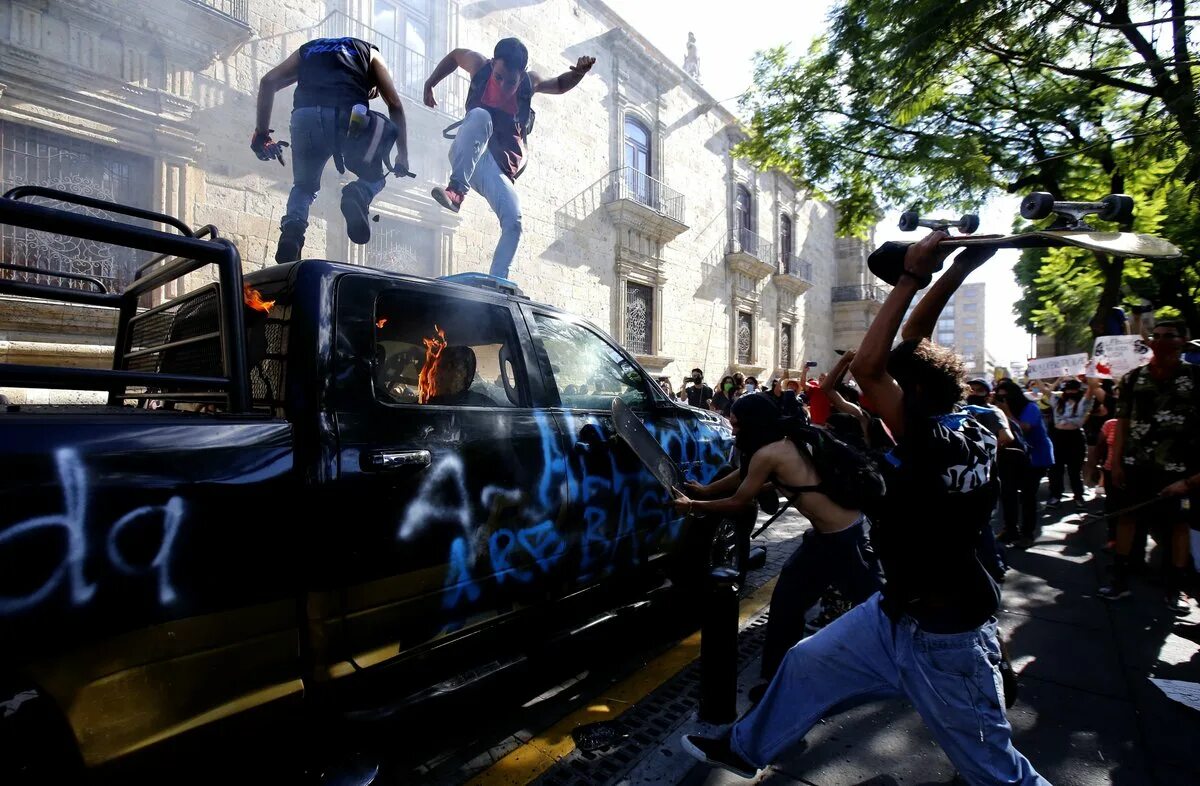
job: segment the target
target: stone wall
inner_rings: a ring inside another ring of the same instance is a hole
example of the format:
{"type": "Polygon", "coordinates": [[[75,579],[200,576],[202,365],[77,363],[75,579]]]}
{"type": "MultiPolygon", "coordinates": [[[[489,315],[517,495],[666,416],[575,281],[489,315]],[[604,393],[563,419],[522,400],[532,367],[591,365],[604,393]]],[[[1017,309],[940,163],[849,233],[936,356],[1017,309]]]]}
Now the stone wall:
{"type": "MultiPolygon", "coordinates": [[[[524,236],[511,275],[531,297],[586,316],[619,339],[623,336],[624,281],[634,267],[657,287],[657,340],[646,366],[677,380],[695,365],[713,377],[728,369],[734,357],[734,280],[728,261],[734,183],[742,182],[754,193],[757,231],[775,243],[781,212],[793,218],[795,255],[811,265],[812,288],[802,295],[779,287],[770,273],[755,280],[748,295],[755,303],[755,364],[767,374],[783,373],[778,352],[779,322],[793,320],[794,364],[813,358],[825,369],[835,360],[831,289],[838,281],[834,211],[777,173],[759,173],[729,154],[740,135],[734,118],[673,61],[647,43],[603,3],[592,0],[549,0],[536,4],[431,2],[428,69],[453,45],[490,53],[497,39],[515,34],[530,50],[530,69],[548,77],[563,72],[582,54],[598,57],[595,68],[576,89],[562,96],[538,95],[530,163],[516,186],[522,201],[524,236]],[[625,117],[635,118],[652,131],[652,175],[686,200],[685,230],[671,239],[657,241],[609,216],[605,178],[622,166],[625,117]]],[[[247,270],[271,263],[292,169],[258,161],[249,149],[258,82],[267,71],[310,37],[325,34],[369,34],[371,0],[250,0],[246,30],[228,24],[178,51],[163,27],[161,3],[69,0],[51,6],[0,2],[0,38],[17,28],[14,17],[37,12],[45,29],[58,29],[64,19],[107,40],[104,63],[74,63],[72,73],[102,68],[108,72],[88,100],[46,81],[16,79],[0,96],[0,119],[78,135],[151,157],[155,171],[146,201],[195,225],[212,223],[238,244],[247,270]],[[117,23],[104,23],[107,6],[117,23]]],[[[471,194],[457,217],[433,204],[428,189],[448,179],[448,145],[440,131],[462,112],[450,99],[462,76],[440,88],[438,111],[406,98],[413,180],[390,179],[375,208],[381,216],[371,244],[361,249],[348,245],[336,201],[342,178],[329,165],[312,217],[304,255],[379,265],[424,275],[487,270],[499,229],[483,198],[471,194]]],[[[50,74],[64,56],[43,42],[35,45],[11,33],[16,52],[50,74]]],[[[286,139],[291,89],[276,95],[272,120],[276,138],[286,139]]],[[[34,339],[59,344],[52,328],[34,339]]],[[[11,325],[0,315],[0,340],[11,325]]],[[[189,287],[209,278],[199,273],[189,287]]]]}

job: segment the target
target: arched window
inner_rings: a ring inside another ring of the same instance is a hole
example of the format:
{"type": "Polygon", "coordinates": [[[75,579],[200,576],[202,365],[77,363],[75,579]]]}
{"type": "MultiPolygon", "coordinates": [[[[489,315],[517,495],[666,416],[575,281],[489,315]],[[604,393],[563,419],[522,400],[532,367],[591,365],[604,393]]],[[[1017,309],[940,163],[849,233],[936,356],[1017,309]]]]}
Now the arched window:
{"type": "Polygon", "coordinates": [[[740,249],[747,253],[757,256],[757,245],[754,233],[754,221],[753,200],[750,192],[745,186],[739,185],[736,190],[735,205],[735,228],[740,249]]]}
{"type": "Polygon", "coordinates": [[[651,194],[650,179],[652,162],[651,157],[651,136],[648,128],[635,118],[626,117],[624,125],[624,158],[626,183],[632,197],[645,204],[651,204],[651,194]]]}
{"type": "Polygon", "coordinates": [[[779,267],[781,272],[787,273],[794,250],[793,245],[792,221],[789,215],[784,214],[780,216],[780,235],[779,240],[780,254],[779,267]]]}

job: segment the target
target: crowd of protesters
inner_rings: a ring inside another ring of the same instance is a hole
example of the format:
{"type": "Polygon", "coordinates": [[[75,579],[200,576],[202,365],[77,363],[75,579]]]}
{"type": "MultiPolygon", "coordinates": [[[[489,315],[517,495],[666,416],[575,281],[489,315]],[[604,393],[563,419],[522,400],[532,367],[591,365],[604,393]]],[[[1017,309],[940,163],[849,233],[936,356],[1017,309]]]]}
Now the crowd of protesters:
{"type": "Polygon", "coordinates": [[[930,340],[938,315],[964,278],[989,254],[962,252],[900,326],[913,296],[946,256],[935,232],[909,250],[903,272],[859,349],[843,352],[833,368],[815,378],[775,379],[765,385],[736,373],[722,377],[714,391],[697,368],[677,392],[661,379],[667,395],[730,417],[743,470],[709,486],[687,485],[674,504],[687,513],[734,512],[765,492],[780,494],[814,524],[782,571],[773,593],[762,672],[765,682],[750,693],[755,706],[722,737],[684,736],[684,749],[701,760],[748,777],[780,756],[833,707],[896,693],[908,697],[967,783],[1047,783],[1014,747],[1005,712],[1016,686],[997,630],[996,612],[1007,569],[1006,548],[1027,549],[1039,540],[1042,515],[1066,512],[1082,529],[1101,517],[1092,502],[1103,488],[1106,550],[1112,553],[1111,579],[1096,594],[1113,602],[1129,595],[1131,578],[1144,568],[1148,532],[1164,552],[1161,569],[1167,608],[1177,614],[1191,610],[1185,590],[1194,578],[1200,474],[1200,368],[1182,360],[1189,336],[1185,323],[1165,319],[1143,333],[1151,352],[1151,362],[1115,380],[1079,375],[1048,381],[965,379],[961,359],[930,340]],[[817,428],[858,452],[887,479],[887,491],[876,503],[838,497],[801,427],[817,428]],[[802,619],[825,585],[839,586],[855,607],[806,639],[802,619]],[[1074,509],[1060,511],[1068,489],[1074,509]]]}

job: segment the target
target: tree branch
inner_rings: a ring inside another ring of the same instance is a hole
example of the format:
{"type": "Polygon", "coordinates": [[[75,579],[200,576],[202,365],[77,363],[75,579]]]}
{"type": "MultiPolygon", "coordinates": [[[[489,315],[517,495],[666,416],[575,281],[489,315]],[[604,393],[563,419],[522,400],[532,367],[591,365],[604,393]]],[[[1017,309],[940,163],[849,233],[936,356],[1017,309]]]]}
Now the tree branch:
{"type": "Polygon", "coordinates": [[[979,44],[981,49],[1000,58],[1008,58],[1016,60],[1026,66],[1048,69],[1065,75],[1072,76],[1127,91],[1148,95],[1163,95],[1157,85],[1149,85],[1111,77],[1102,71],[1093,69],[1076,69],[1041,60],[1020,52],[1007,49],[985,41],[979,44]]]}

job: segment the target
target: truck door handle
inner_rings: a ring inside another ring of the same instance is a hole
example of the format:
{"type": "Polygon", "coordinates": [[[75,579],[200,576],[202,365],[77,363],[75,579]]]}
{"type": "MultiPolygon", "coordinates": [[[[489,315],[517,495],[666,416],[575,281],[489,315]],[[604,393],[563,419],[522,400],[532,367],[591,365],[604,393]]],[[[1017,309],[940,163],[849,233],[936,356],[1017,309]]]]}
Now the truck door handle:
{"type": "Polygon", "coordinates": [[[369,468],[378,471],[394,471],[408,468],[415,469],[424,469],[431,465],[431,453],[427,450],[394,451],[390,450],[377,450],[369,453],[369,468]]]}

